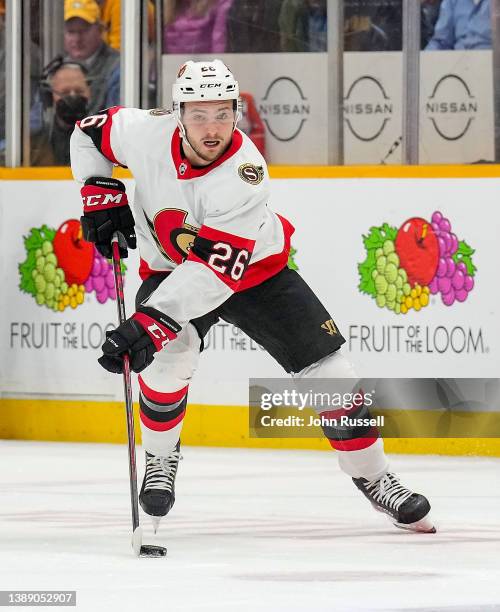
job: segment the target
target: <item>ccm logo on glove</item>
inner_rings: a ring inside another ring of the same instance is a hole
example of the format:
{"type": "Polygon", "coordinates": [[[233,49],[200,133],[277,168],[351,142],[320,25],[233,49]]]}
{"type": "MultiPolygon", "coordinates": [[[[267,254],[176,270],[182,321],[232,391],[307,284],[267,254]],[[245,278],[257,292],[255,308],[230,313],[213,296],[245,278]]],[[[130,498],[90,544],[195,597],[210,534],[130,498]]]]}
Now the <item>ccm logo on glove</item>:
{"type": "Polygon", "coordinates": [[[81,194],[84,207],[84,212],[88,212],[96,207],[102,210],[108,209],[117,206],[123,206],[128,205],[128,200],[123,183],[116,180],[104,180],[96,178],[87,182],[81,190],[81,194]]]}
{"type": "Polygon", "coordinates": [[[127,199],[126,194],[120,193],[114,195],[111,193],[104,193],[90,194],[86,195],[90,190],[90,188],[82,188],[82,198],[84,206],[84,210],[87,211],[90,207],[99,206],[102,208],[108,208],[114,205],[122,205],[127,202],[122,202],[122,198],[127,199]]]}
{"type": "Polygon", "coordinates": [[[89,177],[81,190],[81,194],[84,207],[84,213],[81,219],[82,228],[84,239],[95,244],[98,251],[106,258],[111,258],[111,240],[115,232],[120,232],[126,241],[126,248],[120,243],[120,257],[127,257],[127,248],[136,248],[136,240],[133,215],[129,206],[124,184],[118,180],[106,177],[89,177]]]}

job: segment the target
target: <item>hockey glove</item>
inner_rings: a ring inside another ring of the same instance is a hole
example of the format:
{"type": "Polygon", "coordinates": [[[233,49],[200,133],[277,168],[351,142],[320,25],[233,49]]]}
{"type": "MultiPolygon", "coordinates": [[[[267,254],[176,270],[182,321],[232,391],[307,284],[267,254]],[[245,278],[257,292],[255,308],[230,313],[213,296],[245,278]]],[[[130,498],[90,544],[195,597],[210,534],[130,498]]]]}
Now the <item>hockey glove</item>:
{"type": "Polygon", "coordinates": [[[155,353],[164,348],[168,343],[176,338],[181,328],[175,321],[155,309],[147,307],[142,308],[114,330],[106,334],[106,340],[102,346],[103,355],[98,360],[101,366],[112,373],[123,373],[123,355],[128,353],[130,358],[130,366],[133,371],[140,372],[152,363],[155,353]]]}
{"type": "MultiPolygon", "coordinates": [[[[129,248],[136,249],[136,238],[134,228],[135,222],[129,206],[124,184],[119,180],[103,177],[92,177],[86,180],[81,192],[84,208],[84,212],[81,221],[84,240],[94,243],[101,255],[107,258],[111,258],[111,240],[114,232],[119,231],[124,237],[129,248]]],[[[120,246],[120,257],[127,257],[127,249],[120,246]]]]}

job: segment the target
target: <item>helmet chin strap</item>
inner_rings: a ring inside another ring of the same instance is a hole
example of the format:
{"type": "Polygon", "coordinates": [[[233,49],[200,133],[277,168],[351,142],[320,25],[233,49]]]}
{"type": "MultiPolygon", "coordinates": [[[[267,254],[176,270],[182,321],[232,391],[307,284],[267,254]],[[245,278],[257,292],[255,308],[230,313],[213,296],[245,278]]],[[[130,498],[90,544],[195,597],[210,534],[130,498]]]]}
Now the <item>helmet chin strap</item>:
{"type": "Polygon", "coordinates": [[[179,116],[176,117],[177,121],[177,125],[178,125],[181,136],[182,141],[186,143],[197,155],[201,157],[201,159],[204,159],[198,152],[190,142],[187,136],[186,129],[179,116]]]}
{"type": "Polygon", "coordinates": [[[203,160],[210,163],[212,160],[206,159],[203,155],[199,153],[196,149],[190,142],[187,136],[186,132],[185,127],[179,119],[177,121],[181,135],[181,137],[182,141],[186,143],[198,157],[203,160]]]}

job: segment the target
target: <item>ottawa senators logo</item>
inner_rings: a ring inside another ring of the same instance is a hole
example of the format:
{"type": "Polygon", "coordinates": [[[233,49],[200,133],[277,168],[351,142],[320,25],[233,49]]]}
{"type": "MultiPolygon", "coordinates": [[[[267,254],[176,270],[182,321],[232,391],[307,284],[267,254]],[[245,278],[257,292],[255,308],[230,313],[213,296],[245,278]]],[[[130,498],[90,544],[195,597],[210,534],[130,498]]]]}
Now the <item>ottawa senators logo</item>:
{"type": "Polygon", "coordinates": [[[257,185],[263,180],[264,176],[264,171],[262,166],[257,166],[250,163],[246,163],[239,166],[238,170],[238,174],[242,180],[249,183],[253,185],[257,185]]]}
{"type": "Polygon", "coordinates": [[[186,223],[186,219],[188,214],[185,210],[171,208],[159,211],[152,220],[145,216],[150,232],[160,251],[166,258],[178,264],[182,263],[187,256],[192,246],[198,232],[200,228],[186,223]]]}

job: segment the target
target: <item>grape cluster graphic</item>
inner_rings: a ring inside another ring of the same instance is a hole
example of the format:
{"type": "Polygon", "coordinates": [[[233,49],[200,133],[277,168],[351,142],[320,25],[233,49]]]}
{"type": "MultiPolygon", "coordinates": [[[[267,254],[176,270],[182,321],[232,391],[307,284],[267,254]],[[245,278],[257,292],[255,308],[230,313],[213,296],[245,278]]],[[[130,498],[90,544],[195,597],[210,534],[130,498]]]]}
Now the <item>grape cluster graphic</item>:
{"type": "Polygon", "coordinates": [[[407,314],[410,310],[419,311],[429,305],[431,295],[439,295],[443,304],[448,307],[457,302],[464,302],[474,287],[476,270],[472,257],[475,252],[464,240],[459,240],[452,230],[450,221],[438,210],[432,214],[430,222],[420,217],[414,217],[405,221],[399,229],[386,223],[378,227],[374,226],[362,239],[367,253],[365,260],[358,265],[360,279],[359,290],[375,299],[377,306],[387,308],[397,314],[407,314]]]}
{"type": "Polygon", "coordinates": [[[96,300],[102,304],[109,300],[116,300],[112,264],[100,254],[92,243],[87,242],[83,239],[80,222],[74,219],[70,219],[61,224],[57,230],[44,225],[39,228],[32,228],[28,235],[23,238],[26,251],[26,258],[19,266],[20,281],[19,288],[24,292],[33,296],[37,304],[48,308],[56,312],[63,312],[66,308],[75,309],[84,303],[85,295],[95,292],[96,300]]]}

